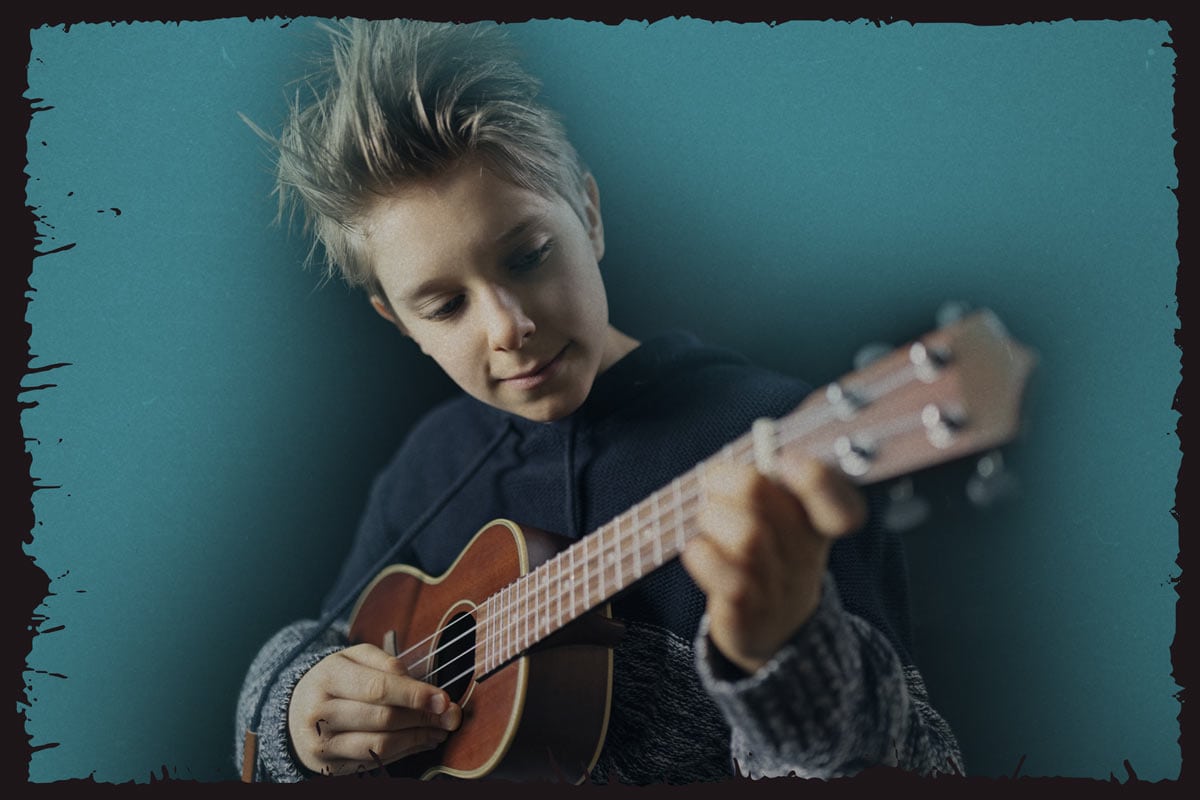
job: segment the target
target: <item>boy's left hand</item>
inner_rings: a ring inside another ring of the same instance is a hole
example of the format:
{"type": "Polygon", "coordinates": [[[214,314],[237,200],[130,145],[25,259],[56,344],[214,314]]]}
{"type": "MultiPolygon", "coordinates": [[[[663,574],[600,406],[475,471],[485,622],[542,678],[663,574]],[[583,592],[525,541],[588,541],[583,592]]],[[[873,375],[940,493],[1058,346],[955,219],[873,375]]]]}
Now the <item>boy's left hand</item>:
{"type": "Polygon", "coordinates": [[[753,465],[722,464],[711,467],[705,476],[707,501],[699,516],[700,534],[688,543],[680,561],[707,596],[710,640],[726,658],[750,674],[762,667],[813,613],[819,601],[832,540],[856,530],[866,522],[867,508],[863,493],[836,468],[813,459],[798,459],[780,454],[775,481],[763,476],[753,465]]]}

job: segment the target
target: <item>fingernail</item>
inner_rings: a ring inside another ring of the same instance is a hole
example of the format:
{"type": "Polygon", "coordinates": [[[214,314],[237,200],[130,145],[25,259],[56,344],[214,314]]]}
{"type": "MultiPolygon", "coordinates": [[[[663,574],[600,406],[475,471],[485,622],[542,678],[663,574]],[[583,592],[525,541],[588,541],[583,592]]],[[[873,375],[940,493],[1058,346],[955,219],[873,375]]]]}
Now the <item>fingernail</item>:
{"type": "Polygon", "coordinates": [[[439,723],[445,730],[454,730],[457,726],[456,715],[450,711],[446,711],[439,716],[439,723]]]}
{"type": "Polygon", "coordinates": [[[440,714],[446,710],[446,701],[444,695],[440,694],[434,694],[429,700],[427,704],[427,710],[434,714],[440,714]]]}

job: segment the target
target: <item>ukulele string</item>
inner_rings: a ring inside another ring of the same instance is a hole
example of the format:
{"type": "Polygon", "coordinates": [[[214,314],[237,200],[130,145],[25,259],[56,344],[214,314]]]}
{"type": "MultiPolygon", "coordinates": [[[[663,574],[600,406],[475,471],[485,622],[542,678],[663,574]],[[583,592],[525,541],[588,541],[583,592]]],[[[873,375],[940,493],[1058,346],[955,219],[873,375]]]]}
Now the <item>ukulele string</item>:
{"type": "MultiPolygon", "coordinates": [[[[574,575],[568,575],[568,581],[564,582],[560,573],[556,579],[548,576],[544,585],[548,601],[542,606],[540,600],[534,600],[535,607],[530,611],[512,613],[512,609],[529,600],[528,593],[518,597],[511,598],[493,613],[481,615],[477,622],[477,628],[483,626],[494,617],[508,621],[507,629],[518,631],[514,638],[520,640],[520,631],[522,627],[528,633],[530,617],[532,614],[535,633],[539,626],[540,610],[549,609],[549,597],[557,590],[553,596],[561,598],[563,583],[573,583],[574,575]]],[[[606,566],[605,561],[608,556],[615,555],[623,562],[628,558],[637,557],[638,564],[645,545],[639,545],[639,549],[622,556],[620,551],[623,541],[619,538],[611,543],[604,543],[601,537],[602,545],[598,551],[586,558],[585,565],[593,562],[597,562],[596,589],[598,595],[603,594],[605,586],[604,569],[613,566],[612,560],[606,566]]],[[[752,450],[748,443],[739,440],[730,444],[717,456],[731,458],[742,463],[752,463],[752,450]]],[[[689,490],[685,495],[682,491],[671,512],[682,522],[694,516],[694,512],[689,515],[684,508],[689,501],[701,499],[703,492],[689,490]]],[[[426,673],[422,679],[432,683],[433,676],[444,670],[456,661],[474,653],[481,645],[476,644],[426,673]]],[[[524,576],[521,580],[527,583],[527,578],[534,581],[534,594],[538,592],[536,575],[564,553],[558,553],[554,558],[524,576]]],[[[445,689],[475,671],[475,664],[437,686],[441,689],[445,689]]],[[[619,531],[621,519],[630,516],[637,516],[635,508],[620,515],[604,528],[605,531],[611,526],[619,531]]],[[[427,660],[447,647],[450,643],[458,641],[470,631],[466,631],[438,648],[416,663],[427,660]]],[[[478,610],[484,610],[498,594],[494,594],[478,606],[478,610]]],[[[526,644],[516,649],[517,654],[530,645],[526,644]]],[[[651,527],[657,527],[659,520],[651,520],[651,527]]],[[[589,575],[587,581],[590,590],[593,575],[589,575]]],[[[571,590],[573,598],[577,589],[573,586],[571,590]]]]}
{"type": "MultiPolygon", "coordinates": [[[[597,552],[586,557],[583,567],[587,576],[585,590],[590,592],[593,581],[587,567],[598,560],[596,579],[598,597],[605,593],[605,567],[616,567],[632,557],[640,577],[646,543],[641,541],[627,555],[620,554],[624,541],[619,533],[622,520],[639,516],[640,509],[648,502],[655,502],[669,489],[674,489],[678,496],[667,510],[676,517],[677,526],[693,517],[683,509],[691,501],[704,497],[702,478],[692,481],[686,494],[674,484],[660,489],[636,507],[619,515],[612,522],[595,532],[599,534],[612,527],[618,531],[617,539],[608,544],[600,535],[601,547],[597,552]]],[[[536,642],[542,610],[548,613],[551,598],[557,599],[562,617],[563,576],[560,568],[557,578],[548,574],[550,565],[565,555],[565,550],[510,585],[525,583],[527,578],[534,581],[533,595],[539,592],[536,575],[546,572],[543,587],[548,599],[543,607],[535,597],[530,609],[530,592],[516,592],[503,606],[491,611],[493,600],[499,601],[499,592],[494,593],[477,606],[477,611],[487,610],[487,614],[478,616],[476,630],[495,618],[508,621],[507,632],[513,632],[523,626],[527,640],[531,615],[536,642]],[[523,603],[528,610],[514,613],[513,609],[523,603]]],[[[823,406],[781,421],[777,433],[777,444],[781,448],[801,440],[827,424],[840,413],[831,401],[823,406]]],[[[909,364],[867,386],[857,387],[853,390],[864,404],[872,403],[912,382],[918,376],[914,365],[909,364]]],[[[882,422],[860,431],[859,435],[878,443],[923,426],[919,413],[882,422]]],[[[692,471],[698,474],[712,462],[728,459],[741,464],[751,464],[755,462],[752,439],[744,434],[692,471]]],[[[428,661],[472,632],[469,626],[464,631],[410,664],[409,668],[428,661]]],[[[423,680],[429,680],[455,662],[475,653],[480,647],[478,643],[425,673],[423,680]]],[[[397,656],[403,658],[433,640],[441,631],[429,635],[397,656]]],[[[473,665],[438,687],[443,689],[476,670],[473,665]]],[[[661,524],[661,519],[651,518],[649,525],[641,528],[640,533],[653,533],[661,524]]],[[[651,558],[656,568],[675,556],[651,558]]],[[[572,584],[571,597],[575,597],[574,574],[569,572],[566,583],[572,584]]],[[[450,624],[447,629],[472,616],[466,613],[450,624]]],[[[685,474],[674,483],[681,484],[687,478],[685,474]]],[[[530,646],[531,642],[517,649],[518,653],[530,646]]],[[[810,450],[811,454],[820,457],[822,453],[810,450]]],[[[651,539],[651,547],[660,540],[651,539]]]]}
{"type": "MultiPolygon", "coordinates": [[[[538,608],[524,612],[513,612],[514,608],[523,602],[528,603],[528,593],[513,592],[513,596],[493,612],[490,611],[492,605],[499,602],[499,591],[490,596],[477,606],[477,610],[488,610],[489,614],[478,616],[476,630],[493,618],[513,620],[511,627],[526,621],[531,614],[537,619],[538,608]]],[[[594,583],[598,594],[603,590],[605,582],[603,576],[604,562],[610,548],[620,552],[621,540],[611,543],[603,543],[599,550],[587,557],[582,567],[585,574],[591,564],[599,570],[595,582],[589,577],[585,588],[589,593],[594,583]]],[[[406,663],[406,668],[411,669],[431,659],[472,632],[470,627],[451,639],[443,642],[436,648],[417,660],[406,663]]],[[[575,576],[569,573],[564,581],[560,568],[559,577],[546,581],[546,592],[560,598],[564,582],[573,582],[575,576]],[[551,581],[555,584],[552,590],[551,581]]],[[[428,644],[443,632],[436,631],[415,643],[394,657],[404,659],[428,644]]],[[[465,650],[457,656],[427,672],[425,679],[440,671],[450,664],[478,649],[477,645],[465,650]]],[[[702,492],[690,492],[685,495],[681,493],[677,505],[682,506],[702,496],[702,492]]],[[[552,562],[547,562],[505,588],[506,589],[544,569],[552,562]]],[[[465,615],[454,620],[443,630],[448,630],[460,622],[467,620],[470,615],[465,615]]],[[[565,557],[565,551],[557,554],[551,561],[565,557]]],[[[576,590],[572,589],[572,598],[576,590]]],[[[595,533],[600,534],[603,529],[595,533]]]]}
{"type": "MultiPolygon", "coordinates": [[[[669,486],[656,492],[636,507],[618,516],[613,522],[596,532],[602,543],[600,551],[587,557],[585,565],[599,560],[596,580],[598,593],[603,594],[605,584],[604,569],[615,565],[614,556],[622,563],[631,558],[639,566],[646,555],[646,542],[641,542],[627,554],[620,553],[626,540],[619,537],[611,543],[604,542],[603,532],[613,526],[620,531],[622,521],[639,516],[641,508],[651,501],[657,505],[659,498],[675,486],[669,486]]],[[[777,441],[780,447],[790,445],[810,435],[812,431],[824,426],[837,412],[831,403],[822,408],[813,409],[806,420],[799,418],[781,420],[777,441]]],[[[533,614],[535,631],[542,611],[549,608],[550,599],[557,599],[561,602],[563,581],[561,567],[556,578],[547,574],[543,586],[548,599],[546,605],[537,605],[530,611],[513,615],[509,612],[520,601],[514,600],[496,611],[512,618],[514,627],[523,624],[528,631],[528,617],[533,614]]],[[[920,414],[911,414],[880,422],[860,431],[860,435],[878,443],[922,427],[920,414]]],[[[878,381],[874,385],[856,390],[866,402],[873,402],[911,382],[917,373],[910,365],[878,381]]],[[[728,459],[743,464],[751,464],[755,462],[752,440],[744,435],[728,445],[710,460],[728,459]]],[[[670,501],[669,513],[678,518],[676,525],[690,519],[695,514],[684,509],[688,502],[704,497],[704,490],[692,491],[702,480],[693,479],[687,493],[679,492],[678,499],[670,501]]],[[[652,519],[640,528],[641,533],[655,533],[665,515],[660,513],[658,519],[652,519]]],[[[525,577],[535,576],[544,571],[548,573],[551,565],[565,555],[565,550],[525,577]]],[[[827,445],[819,451],[810,447],[809,453],[816,456],[830,452],[827,445]]],[[[647,559],[655,563],[655,569],[668,559],[656,557],[647,559]]],[[[575,574],[568,574],[566,583],[574,583],[575,574]]],[[[660,542],[658,538],[650,540],[651,548],[660,542]]],[[[590,574],[587,579],[587,587],[590,592],[592,581],[590,574]]],[[[528,592],[519,599],[528,601],[528,592]]],[[[534,594],[542,590],[535,587],[534,594]]]]}

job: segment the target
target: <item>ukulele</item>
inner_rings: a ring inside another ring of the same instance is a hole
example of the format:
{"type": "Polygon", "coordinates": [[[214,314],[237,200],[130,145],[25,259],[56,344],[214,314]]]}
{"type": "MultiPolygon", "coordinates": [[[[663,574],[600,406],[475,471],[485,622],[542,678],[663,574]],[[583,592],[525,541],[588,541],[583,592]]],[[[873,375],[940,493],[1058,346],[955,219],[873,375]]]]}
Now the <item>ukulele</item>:
{"type": "Polygon", "coordinates": [[[403,564],[383,569],[361,593],[350,619],[350,641],[373,643],[401,659],[409,674],[444,688],[463,711],[461,727],[434,750],[389,764],[389,774],[427,779],[440,776],[582,782],[597,761],[605,737],[612,690],[613,622],[607,603],[615,594],[679,555],[697,530],[696,519],[704,501],[704,476],[710,465],[730,459],[763,467],[779,452],[797,450],[837,466],[859,486],[880,482],[1010,442],[1019,429],[1019,403],[1035,359],[1031,352],[1009,337],[993,313],[981,309],[937,330],[810,394],[793,412],[777,420],[759,420],[748,432],[597,530],[564,547],[568,540],[500,518],[482,527],[446,573],[434,578],[403,564]]]}

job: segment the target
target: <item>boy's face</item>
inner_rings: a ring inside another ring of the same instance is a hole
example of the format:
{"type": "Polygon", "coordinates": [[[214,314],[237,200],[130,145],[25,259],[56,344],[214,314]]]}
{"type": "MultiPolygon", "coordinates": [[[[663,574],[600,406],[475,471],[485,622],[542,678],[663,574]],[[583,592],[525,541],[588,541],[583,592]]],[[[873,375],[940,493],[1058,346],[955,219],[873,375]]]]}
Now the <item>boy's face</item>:
{"type": "Polygon", "coordinates": [[[372,306],[414,340],[467,393],[488,404],[536,421],[556,420],[576,410],[586,398],[596,376],[621,356],[620,335],[608,325],[607,299],[597,263],[603,254],[603,236],[595,187],[589,178],[588,221],[585,225],[567,202],[558,197],[546,198],[502,179],[478,160],[468,159],[443,175],[407,187],[373,204],[364,219],[362,246],[385,292],[387,303],[373,296],[372,306]]]}

